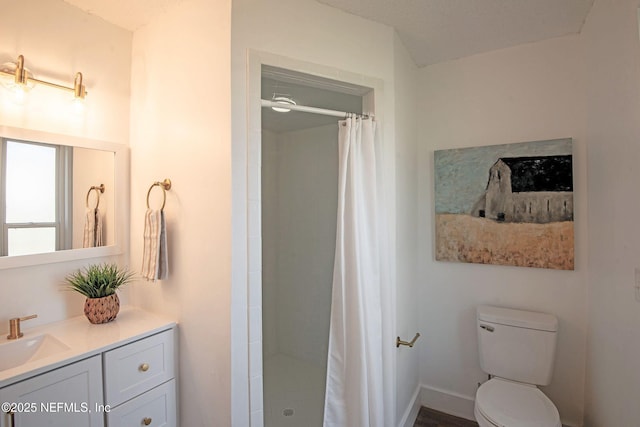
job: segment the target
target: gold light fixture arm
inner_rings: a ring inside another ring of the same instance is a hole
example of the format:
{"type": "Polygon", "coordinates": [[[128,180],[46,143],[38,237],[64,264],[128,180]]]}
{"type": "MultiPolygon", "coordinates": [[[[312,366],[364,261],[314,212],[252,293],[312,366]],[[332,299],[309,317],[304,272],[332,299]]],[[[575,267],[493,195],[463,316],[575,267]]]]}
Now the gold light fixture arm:
{"type": "MultiPolygon", "coordinates": [[[[20,84],[24,85],[28,83],[27,82],[28,78],[24,68],[24,57],[23,55],[19,55],[16,64],[16,68],[14,72],[14,79],[16,84],[20,84]]],[[[7,74],[9,73],[4,73],[7,74]]]]}
{"type": "Polygon", "coordinates": [[[84,99],[86,95],[86,89],[84,85],[83,84],[83,76],[81,72],[77,72],[74,79],[74,96],[77,98],[84,99]]]}
{"type": "Polygon", "coordinates": [[[66,86],[31,77],[29,76],[24,67],[24,55],[19,55],[15,64],[16,68],[14,72],[10,73],[6,71],[0,70],[0,74],[13,76],[16,84],[21,85],[26,85],[30,82],[32,82],[72,92],[74,93],[75,98],[82,99],[86,98],[87,92],[85,87],[83,84],[83,75],[79,72],[75,75],[73,87],[66,86]]]}

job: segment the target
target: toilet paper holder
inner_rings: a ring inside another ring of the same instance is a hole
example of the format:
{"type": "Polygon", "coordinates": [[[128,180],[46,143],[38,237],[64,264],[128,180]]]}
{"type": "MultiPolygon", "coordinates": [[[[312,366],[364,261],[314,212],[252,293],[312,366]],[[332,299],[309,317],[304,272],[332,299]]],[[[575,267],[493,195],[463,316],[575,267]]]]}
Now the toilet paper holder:
{"type": "Polygon", "coordinates": [[[412,348],[417,340],[420,336],[420,333],[416,333],[416,334],[412,340],[408,342],[408,341],[401,340],[401,339],[398,335],[396,342],[396,346],[397,348],[401,346],[400,345],[408,346],[408,347],[412,348]]]}

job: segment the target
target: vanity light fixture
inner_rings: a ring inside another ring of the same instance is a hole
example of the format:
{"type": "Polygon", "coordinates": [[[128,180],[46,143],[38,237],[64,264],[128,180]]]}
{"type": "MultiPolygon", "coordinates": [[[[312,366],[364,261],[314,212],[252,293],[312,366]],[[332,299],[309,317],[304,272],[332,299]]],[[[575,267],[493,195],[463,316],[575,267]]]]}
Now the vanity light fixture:
{"type": "Polygon", "coordinates": [[[74,99],[79,101],[84,100],[87,94],[86,89],[83,83],[83,73],[77,72],[74,79],[73,87],[66,86],[34,78],[32,74],[28,69],[24,67],[24,55],[19,55],[16,62],[8,62],[0,66],[0,75],[11,77],[11,79],[3,78],[2,83],[19,98],[24,97],[24,93],[32,89],[37,84],[41,84],[52,87],[72,92],[74,93],[74,99]]]}
{"type": "Polygon", "coordinates": [[[277,112],[288,112],[292,111],[288,108],[286,108],[286,105],[296,105],[296,103],[289,95],[285,95],[277,94],[274,93],[273,98],[272,96],[272,101],[283,105],[282,107],[278,107],[272,106],[271,109],[277,112]]]}

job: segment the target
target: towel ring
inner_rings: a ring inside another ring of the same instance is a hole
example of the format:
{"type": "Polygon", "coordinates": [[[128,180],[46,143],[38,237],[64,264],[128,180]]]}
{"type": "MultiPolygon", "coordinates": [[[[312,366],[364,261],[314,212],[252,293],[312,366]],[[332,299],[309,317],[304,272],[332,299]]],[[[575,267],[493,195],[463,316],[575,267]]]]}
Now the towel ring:
{"type": "Polygon", "coordinates": [[[87,193],[86,197],[86,201],[85,204],[86,208],[89,208],[89,197],[92,191],[95,190],[96,192],[97,199],[96,200],[96,206],[93,208],[96,209],[99,207],[100,199],[100,193],[104,193],[105,189],[105,188],[104,184],[100,184],[99,186],[91,186],[87,193]]]}
{"type": "Polygon", "coordinates": [[[171,180],[168,178],[161,182],[158,181],[153,183],[150,187],[147,193],[146,200],[146,204],[148,209],[150,209],[149,200],[150,194],[152,190],[155,186],[158,186],[162,188],[163,192],[163,202],[161,208],[161,210],[163,210],[165,206],[166,202],[166,191],[171,189],[171,184],[172,186],[171,180]]]}

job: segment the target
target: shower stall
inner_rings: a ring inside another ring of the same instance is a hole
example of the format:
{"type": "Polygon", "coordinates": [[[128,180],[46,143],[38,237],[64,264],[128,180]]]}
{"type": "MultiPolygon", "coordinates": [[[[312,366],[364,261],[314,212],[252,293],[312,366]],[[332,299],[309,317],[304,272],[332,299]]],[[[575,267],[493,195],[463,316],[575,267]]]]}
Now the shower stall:
{"type": "MultiPolygon", "coordinates": [[[[266,427],[308,426],[322,427],[327,368],[338,202],[338,118],[322,114],[294,111],[277,111],[271,108],[262,108],[261,182],[263,393],[264,423],[266,427]]],[[[311,105],[325,109],[347,111],[358,113],[362,111],[364,87],[342,84],[340,90],[322,79],[263,66],[261,88],[263,100],[290,99],[297,104],[311,105]]]]}
{"type": "Polygon", "coordinates": [[[277,133],[266,129],[263,133],[262,181],[263,201],[263,353],[265,426],[299,425],[300,419],[308,420],[308,426],[321,426],[324,396],[329,330],[333,257],[335,243],[337,186],[337,125],[325,125],[312,128],[277,133]]]}

